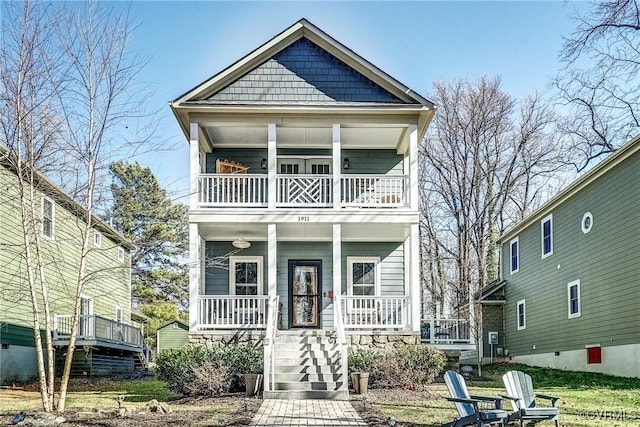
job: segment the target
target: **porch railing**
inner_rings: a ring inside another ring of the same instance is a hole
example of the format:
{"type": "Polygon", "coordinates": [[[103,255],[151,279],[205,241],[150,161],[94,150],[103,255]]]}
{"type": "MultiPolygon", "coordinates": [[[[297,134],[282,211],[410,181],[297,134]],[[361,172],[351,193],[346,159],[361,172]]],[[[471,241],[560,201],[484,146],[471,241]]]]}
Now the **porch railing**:
{"type": "Polygon", "coordinates": [[[268,187],[266,175],[258,174],[205,174],[198,177],[199,189],[199,205],[202,207],[215,207],[219,206],[230,207],[262,207],[267,206],[267,201],[268,187]]]}
{"type": "MultiPolygon", "coordinates": [[[[116,321],[95,315],[84,315],[79,317],[76,335],[76,339],[81,340],[90,340],[105,341],[120,344],[125,344],[141,348],[143,347],[143,342],[142,331],[138,328],[116,321]]],[[[72,320],[72,315],[54,315],[54,340],[68,340],[71,334],[72,320]]]]}
{"type": "Polygon", "coordinates": [[[217,296],[198,296],[198,328],[201,329],[217,328],[221,329],[238,328],[254,328],[258,329],[266,327],[267,302],[268,296],[257,296],[215,295],[217,296]]]}
{"type": "Polygon", "coordinates": [[[267,327],[264,340],[264,387],[265,391],[275,391],[275,358],[274,351],[278,318],[279,296],[276,295],[270,299],[268,310],[267,327]]]}
{"type": "Polygon", "coordinates": [[[407,296],[397,297],[355,296],[342,296],[338,299],[341,301],[340,308],[340,312],[344,327],[348,329],[389,328],[404,328],[410,326],[409,312],[409,300],[407,296]]]}
{"type": "Polygon", "coordinates": [[[405,206],[407,203],[406,190],[408,186],[408,176],[370,175],[352,175],[342,178],[341,182],[342,202],[344,206],[371,207],[392,207],[405,206]]]}
{"type": "Polygon", "coordinates": [[[284,175],[277,177],[277,193],[276,206],[328,207],[332,206],[332,175],[284,175]]]}
{"type": "Polygon", "coordinates": [[[432,318],[423,319],[421,323],[421,341],[425,343],[439,344],[456,343],[471,343],[471,331],[468,319],[458,319],[432,318]]]}

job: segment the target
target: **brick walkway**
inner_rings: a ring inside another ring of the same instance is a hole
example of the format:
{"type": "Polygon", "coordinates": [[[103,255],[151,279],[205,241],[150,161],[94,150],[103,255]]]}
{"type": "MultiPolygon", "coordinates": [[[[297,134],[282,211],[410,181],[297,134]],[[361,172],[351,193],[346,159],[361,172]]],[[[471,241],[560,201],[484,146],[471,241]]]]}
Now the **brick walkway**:
{"type": "Polygon", "coordinates": [[[350,402],[333,400],[290,400],[270,399],[264,400],[251,422],[250,426],[368,426],[357,413],[350,402]]]}

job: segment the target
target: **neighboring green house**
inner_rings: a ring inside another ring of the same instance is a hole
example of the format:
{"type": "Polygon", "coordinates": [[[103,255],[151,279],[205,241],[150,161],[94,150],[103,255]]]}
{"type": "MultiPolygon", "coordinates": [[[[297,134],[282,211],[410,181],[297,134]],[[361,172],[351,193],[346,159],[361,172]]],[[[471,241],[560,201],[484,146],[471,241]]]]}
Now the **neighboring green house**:
{"type": "Polygon", "coordinates": [[[504,328],[499,347],[507,350],[516,362],[568,370],[598,372],[627,377],[640,377],[640,235],[640,137],[627,144],[589,171],[500,238],[502,282],[495,282],[478,295],[482,301],[503,301],[504,328]]]}
{"type": "MultiPolygon", "coordinates": [[[[81,312],[73,370],[73,375],[96,375],[131,372],[142,351],[143,343],[140,329],[131,326],[131,304],[130,251],[133,247],[114,230],[95,217],[95,222],[87,264],[90,275],[82,293],[81,312]]],[[[0,231],[0,367],[0,384],[31,379],[37,375],[31,301],[27,284],[17,176],[6,160],[4,148],[0,152],[0,217],[2,221],[0,231]]],[[[37,184],[35,201],[41,214],[34,225],[37,229],[43,250],[44,271],[54,323],[53,328],[57,368],[60,372],[68,341],[80,256],[83,222],[87,212],[70,197],[43,176],[37,174],[37,184]]]]}
{"type": "Polygon", "coordinates": [[[188,343],[188,325],[176,320],[166,323],[157,329],[157,345],[156,350],[157,354],[164,350],[179,349],[185,347],[188,343]]]}

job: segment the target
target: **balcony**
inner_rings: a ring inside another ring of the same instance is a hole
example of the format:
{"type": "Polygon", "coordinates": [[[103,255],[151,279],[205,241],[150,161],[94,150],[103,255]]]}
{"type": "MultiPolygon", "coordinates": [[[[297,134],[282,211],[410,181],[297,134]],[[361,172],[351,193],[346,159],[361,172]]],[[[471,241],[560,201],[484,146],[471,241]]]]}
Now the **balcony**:
{"type": "MultiPolygon", "coordinates": [[[[336,202],[342,208],[403,208],[409,206],[407,191],[408,187],[408,175],[350,175],[340,177],[340,194],[336,201],[333,189],[333,177],[329,175],[278,175],[275,184],[275,208],[332,208],[336,202]]],[[[198,208],[234,208],[265,208],[269,206],[269,184],[267,176],[263,174],[200,174],[198,178],[198,208]]]]}
{"type": "Polygon", "coordinates": [[[263,295],[255,296],[218,295],[214,296],[198,296],[197,317],[198,315],[197,329],[201,330],[212,329],[262,329],[266,328],[266,317],[268,296],[263,295]]]}
{"type": "MultiPolygon", "coordinates": [[[[79,317],[78,327],[76,333],[76,345],[87,345],[109,347],[141,352],[144,344],[142,332],[140,329],[120,322],[94,315],[85,315],[79,317]]],[[[71,333],[72,315],[56,315],[54,318],[54,326],[53,337],[55,345],[68,345],[71,333]]]]}
{"type": "Polygon", "coordinates": [[[421,320],[421,339],[422,343],[434,345],[445,348],[453,345],[457,346],[467,344],[473,346],[469,321],[466,319],[450,319],[444,318],[432,317],[421,320]]]}

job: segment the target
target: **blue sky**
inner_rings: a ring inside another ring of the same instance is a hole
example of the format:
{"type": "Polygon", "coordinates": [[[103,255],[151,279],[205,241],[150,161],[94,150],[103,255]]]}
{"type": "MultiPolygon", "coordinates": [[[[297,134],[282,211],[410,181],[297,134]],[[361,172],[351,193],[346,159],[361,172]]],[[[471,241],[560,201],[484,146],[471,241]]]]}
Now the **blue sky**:
{"type": "Polygon", "coordinates": [[[559,69],[558,53],[562,44],[562,37],[570,34],[575,25],[570,18],[576,9],[586,11],[587,3],[568,1],[392,1],[354,1],[350,2],[320,1],[255,2],[243,1],[134,1],[131,5],[132,19],[139,24],[129,48],[149,60],[138,78],[155,93],[149,103],[160,110],[156,142],[174,147],[172,151],[148,153],[136,160],[150,167],[171,193],[178,198],[188,193],[188,152],[187,143],[169,109],[168,102],[220,71],[302,18],[307,19],[345,45],[406,85],[429,98],[434,80],[477,78],[483,74],[501,76],[504,90],[517,97],[523,97],[534,91],[545,92],[551,79],[559,69]]]}

